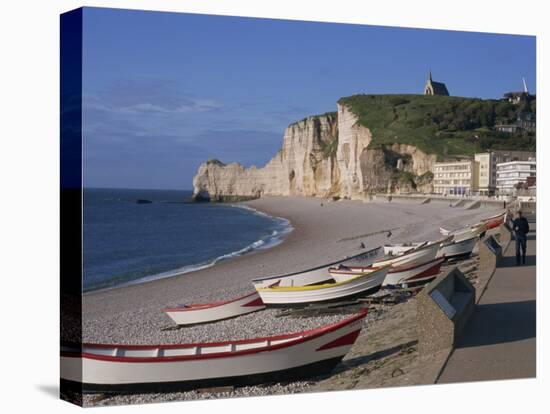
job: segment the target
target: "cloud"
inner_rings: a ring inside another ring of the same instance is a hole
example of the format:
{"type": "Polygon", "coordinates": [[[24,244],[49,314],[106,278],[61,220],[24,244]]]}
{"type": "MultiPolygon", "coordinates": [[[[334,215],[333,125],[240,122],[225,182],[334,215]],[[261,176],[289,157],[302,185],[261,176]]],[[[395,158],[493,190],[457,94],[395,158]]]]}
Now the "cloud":
{"type": "Polygon", "coordinates": [[[177,114],[193,112],[204,112],[220,110],[223,106],[218,102],[209,98],[200,97],[183,92],[175,82],[166,80],[149,80],[145,81],[125,80],[118,80],[102,91],[93,95],[87,95],[84,99],[84,109],[105,111],[126,114],[177,114]]]}
{"type": "MultiPolygon", "coordinates": [[[[211,158],[218,158],[225,162],[239,162],[246,166],[255,165],[260,167],[266,164],[280,148],[284,127],[282,122],[276,122],[277,114],[284,118],[284,113],[267,115],[265,105],[254,105],[248,110],[239,107],[239,102],[223,105],[208,97],[200,97],[183,92],[172,81],[116,81],[108,88],[83,96],[83,133],[85,157],[85,181],[87,186],[116,186],[164,188],[189,188],[193,176],[201,163],[211,158]]],[[[286,109],[291,112],[298,110],[293,107],[286,109]]]]}

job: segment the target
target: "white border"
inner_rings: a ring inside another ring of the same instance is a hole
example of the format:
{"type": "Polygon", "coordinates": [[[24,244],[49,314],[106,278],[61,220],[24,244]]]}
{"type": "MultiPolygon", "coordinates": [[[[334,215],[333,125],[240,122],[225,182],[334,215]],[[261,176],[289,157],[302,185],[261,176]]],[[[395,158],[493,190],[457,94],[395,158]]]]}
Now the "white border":
{"type": "MultiPolygon", "coordinates": [[[[419,27],[537,35],[538,153],[539,213],[548,205],[547,197],[542,190],[548,177],[544,161],[548,146],[545,142],[545,121],[549,119],[543,67],[548,68],[548,12],[540,1],[494,1],[464,0],[452,2],[422,0],[370,2],[365,1],[233,0],[110,0],[85,2],[58,0],[54,1],[4,1],[0,15],[2,92],[0,101],[2,118],[0,173],[2,195],[0,209],[2,300],[2,353],[4,357],[1,372],[2,403],[6,412],[25,410],[62,413],[76,408],[55,398],[58,373],[58,162],[59,75],[58,58],[59,14],[82,5],[220,14],[415,27],[419,27]]],[[[416,413],[481,412],[528,412],[546,406],[543,390],[548,389],[548,360],[541,351],[549,328],[541,323],[548,309],[541,297],[548,297],[548,286],[541,274],[548,261],[541,254],[538,261],[538,378],[534,380],[477,383],[443,386],[430,386],[283,397],[271,397],[101,408],[110,412],[180,412],[185,409],[206,412],[260,412],[264,413],[297,412],[359,412],[372,411],[416,413]]],[[[542,253],[548,226],[544,214],[538,214],[538,248],[542,253]]]]}

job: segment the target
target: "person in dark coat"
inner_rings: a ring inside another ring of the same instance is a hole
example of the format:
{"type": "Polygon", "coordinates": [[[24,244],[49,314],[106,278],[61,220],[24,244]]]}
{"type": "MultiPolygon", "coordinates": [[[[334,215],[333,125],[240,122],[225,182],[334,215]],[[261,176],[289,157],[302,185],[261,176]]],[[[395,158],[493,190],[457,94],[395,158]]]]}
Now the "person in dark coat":
{"type": "Polygon", "coordinates": [[[516,243],[516,265],[519,266],[520,264],[520,259],[523,264],[525,264],[527,237],[529,230],[529,226],[528,222],[526,218],[522,216],[522,212],[518,210],[516,219],[513,222],[513,229],[515,237],[516,243]]]}

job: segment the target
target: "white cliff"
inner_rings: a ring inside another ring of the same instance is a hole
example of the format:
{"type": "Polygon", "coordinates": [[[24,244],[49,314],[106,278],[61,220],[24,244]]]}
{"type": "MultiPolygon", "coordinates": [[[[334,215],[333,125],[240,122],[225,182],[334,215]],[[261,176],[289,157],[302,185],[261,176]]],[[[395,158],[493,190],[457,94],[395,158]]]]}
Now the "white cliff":
{"type": "MultiPolygon", "coordinates": [[[[357,118],[348,107],[338,104],[337,113],[309,117],[286,128],[281,150],[262,168],[253,167],[245,168],[236,162],[226,165],[215,159],[202,164],[193,180],[194,194],[195,199],[208,199],[220,201],[259,197],[265,195],[295,195],[360,199],[373,192],[386,191],[391,192],[410,191],[416,189],[416,184],[410,180],[410,176],[419,176],[431,170],[436,159],[435,155],[428,155],[411,145],[396,144],[382,148],[368,149],[372,139],[371,131],[366,127],[359,124],[357,118]],[[399,170],[410,174],[400,175],[399,170]]],[[[430,191],[430,183],[422,189],[430,191]]]]}

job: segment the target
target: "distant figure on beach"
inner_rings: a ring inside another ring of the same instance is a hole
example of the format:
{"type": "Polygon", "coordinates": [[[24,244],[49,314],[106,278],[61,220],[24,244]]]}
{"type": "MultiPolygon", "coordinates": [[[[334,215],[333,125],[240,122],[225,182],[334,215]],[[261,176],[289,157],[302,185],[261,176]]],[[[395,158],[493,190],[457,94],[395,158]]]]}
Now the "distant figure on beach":
{"type": "Polygon", "coordinates": [[[519,266],[520,264],[520,259],[523,264],[525,264],[526,251],[527,235],[529,231],[529,226],[528,222],[526,218],[522,216],[522,212],[518,210],[516,219],[513,222],[513,228],[515,236],[516,244],[516,265],[519,266]]]}
{"type": "Polygon", "coordinates": [[[366,247],[364,243],[362,241],[360,244],[360,248],[365,248],[366,247]]]}
{"type": "Polygon", "coordinates": [[[390,238],[392,236],[392,232],[390,231],[388,231],[387,236],[387,238],[390,238]]]}

